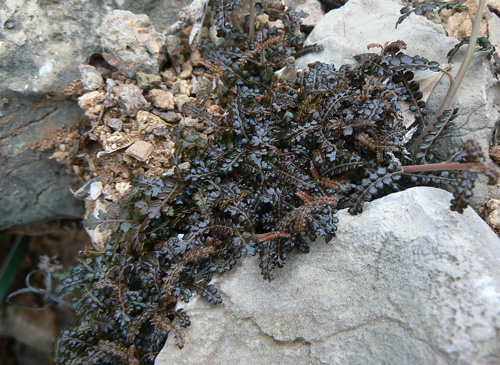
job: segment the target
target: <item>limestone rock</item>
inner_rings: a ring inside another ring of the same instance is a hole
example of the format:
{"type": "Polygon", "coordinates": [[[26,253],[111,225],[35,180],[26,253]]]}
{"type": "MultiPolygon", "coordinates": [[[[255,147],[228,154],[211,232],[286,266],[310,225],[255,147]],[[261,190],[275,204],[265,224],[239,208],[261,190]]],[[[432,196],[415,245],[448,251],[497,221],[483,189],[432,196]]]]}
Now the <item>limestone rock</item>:
{"type": "Polygon", "coordinates": [[[91,184],[90,185],[90,198],[91,200],[95,200],[99,198],[101,195],[103,191],[103,185],[101,181],[98,181],[91,184]]]}
{"type": "MultiPolygon", "coordinates": [[[[472,29],[472,23],[470,18],[467,14],[463,13],[455,13],[448,10],[446,11],[450,13],[450,16],[446,20],[445,28],[448,35],[456,38],[459,40],[469,36],[472,29]]],[[[469,0],[462,3],[461,4],[468,7],[471,14],[475,15],[477,12],[478,2],[473,0],[469,0]]],[[[483,19],[479,31],[479,37],[488,37],[488,21],[485,19],[483,19]]],[[[487,1],[488,5],[495,3],[491,1],[487,1]]]]}
{"type": "Polygon", "coordinates": [[[96,90],[83,95],[78,98],[78,103],[83,110],[85,110],[86,115],[91,118],[99,115],[102,110],[103,106],[101,102],[105,95],[103,91],[96,90]]]}
{"type": "Polygon", "coordinates": [[[131,84],[123,84],[117,89],[116,96],[118,100],[119,105],[123,108],[128,115],[133,117],[137,115],[138,110],[144,109],[149,107],[149,104],[144,97],[139,87],[135,85],[131,84]]]}
{"type": "Polygon", "coordinates": [[[489,199],[486,203],[485,216],[486,222],[494,229],[498,232],[500,233],[500,200],[496,199],[489,199]]]}
{"type": "Polygon", "coordinates": [[[421,187],[390,195],[366,205],[363,215],[351,216],[345,210],[339,213],[339,233],[330,243],[318,242],[312,244],[310,254],[289,254],[287,265],[277,271],[273,283],[263,282],[257,258],[250,258],[232,272],[224,275],[218,283],[223,300],[222,304],[215,306],[200,298],[181,306],[190,314],[192,325],[185,330],[185,346],[181,351],[173,345],[173,336],[169,337],[165,347],[156,360],[156,364],[228,364],[241,363],[264,364],[307,364],[311,363],[344,364],[378,363],[409,364],[483,363],[496,362],[500,355],[500,265],[500,240],[472,209],[468,208],[462,215],[449,211],[450,194],[440,189],[421,187]]]}
{"type": "Polygon", "coordinates": [[[124,0],[85,1],[77,0],[53,1],[23,0],[2,0],[0,7],[1,30],[0,35],[0,99],[7,98],[11,101],[9,105],[0,105],[0,230],[22,225],[36,224],[55,219],[80,219],[83,215],[83,208],[80,202],[72,196],[70,189],[73,180],[65,172],[65,167],[47,158],[52,153],[33,150],[32,146],[64,127],[69,128],[86,119],[76,102],[65,101],[42,107],[36,104],[46,101],[45,94],[50,90],[60,92],[71,82],[80,77],[77,66],[88,61],[89,55],[100,50],[98,30],[104,18],[116,7],[148,14],[160,21],[163,28],[174,21],[182,4],[180,0],[146,0],[142,1],[124,0]]]}
{"type": "Polygon", "coordinates": [[[97,1],[66,0],[62,2],[51,1],[26,0],[21,2],[17,0],[4,0],[0,9],[0,19],[2,19],[2,39],[0,45],[0,92],[5,89],[22,93],[43,92],[61,89],[78,77],[77,65],[87,61],[88,56],[99,49],[99,36],[97,32],[105,17],[111,14],[114,6],[142,14],[149,14],[163,28],[174,21],[182,4],[180,0],[167,0],[159,2],[155,0],[135,1],[131,0],[97,1]]]}
{"type": "Polygon", "coordinates": [[[136,119],[133,123],[133,130],[140,129],[144,131],[144,133],[151,133],[153,128],[169,126],[167,122],[160,117],[148,112],[144,111],[138,111],[136,119]]]}
{"type": "Polygon", "coordinates": [[[188,96],[184,94],[180,94],[180,95],[174,97],[175,106],[176,105],[178,110],[182,110],[183,106],[187,103],[191,103],[195,101],[196,99],[193,97],[188,96]]]}
{"type": "Polygon", "coordinates": [[[94,66],[88,65],[80,65],[79,68],[82,79],[83,89],[89,91],[96,90],[104,86],[104,81],[101,74],[97,70],[94,66]]]}
{"type": "Polygon", "coordinates": [[[394,0],[350,0],[343,7],[331,11],[324,16],[306,40],[305,44],[319,43],[324,46],[324,51],[317,53],[312,53],[298,59],[296,63],[299,68],[304,68],[310,63],[318,61],[332,63],[339,67],[344,64],[357,65],[353,56],[368,52],[367,46],[371,43],[383,44],[389,41],[404,40],[407,44],[406,54],[417,54],[442,63],[446,63],[446,54],[456,43],[455,39],[447,37],[442,25],[435,24],[422,16],[417,16],[413,14],[396,28],[396,23],[400,15],[401,4],[394,0]]]}
{"type": "Polygon", "coordinates": [[[160,75],[154,74],[149,74],[141,72],[137,72],[136,77],[138,84],[139,87],[144,90],[148,90],[153,88],[157,88],[160,84],[162,80],[161,79],[160,75]]]}
{"type": "Polygon", "coordinates": [[[178,20],[179,14],[184,6],[188,3],[180,0],[165,0],[161,1],[155,0],[143,0],[139,1],[135,0],[115,0],[114,2],[118,8],[132,11],[137,14],[144,14],[148,15],[154,25],[158,30],[162,31],[178,20]]]}
{"type": "Polygon", "coordinates": [[[297,12],[302,11],[309,15],[301,21],[303,26],[309,26],[313,27],[317,25],[323,16],[324,12],[321,7],[321,3],[317,0],[307,0],[305,3],[297,6],[296,9],[297,12]]]}
{"type": "Polygon", "coordinates": [[[172,92],[166,91],[159,89],[154,89],[149,92],[148,96],[154,106],[159,108],[173,110],[175,107],[174,100],[174,96],[172,92]]]}
{"type": "Polygon", "coordinates": [[[90,34],[89,30],[98,28],[105,14],[109,11],[109,7],[102,2],[91,4],[85,4],[78,0],[70,0],[62,2],[42,2],[34,0],[29,0],[21,2],[14,0],[3,1],[0,10],[0,18],[3,22],[11,22],[12,26],[2,30],[2,39],[0,47],[0,89],[7,89],[24,93],[35,92],[43,92],[48,90],[62,88],[66,84],[76,79],[78,72],[77,65],[85,61],[90,53],[94,51],[98,42],[97,34],[90,34]]]}
{"type": "Polygon", "coordinates": [[[116,67],[122,73],[132,78],[139,71],[149,74],[158,74],[160,68],[166,60],[166,54],[163,49],[165,42],[165,36],[155,31],[149,19],[146,15],[137,15],[128,11],[114,10],[112,14],[107,17],[100,29],[101,43],[104,51],[103,55],[107,62],[116,67]]]}
{"type": "MultiPolygon", "coordinates": [[[[447,36],[442,25],[433,23],[424,17],[413,14],[395,29],[396,22],[400,15],[401,4],[394,0],[350,0],[343,7],[329,12],[312,31],[305,44],[319,43],[325,47],[323,52],[309,54],[295,61],[299,68],[305,68],[310,63],[318,61],[335,64],[337,68],[344,64],[356,65],[355,55],[368,52],[367,45],[371,43],[383,44],[388,41],[402,40],[408,44],[405,53],[412,55],[419,55],[446,65],[448,51],[454,47],[458,40],[447,36]]],[[[472,139],[479,143],[485,155],[488,154],[490,141],[497,121],[500,117],[500,89],[492,71],[490,63],[485,57],[478,57],[471,66],[455,98],[453,105],[460,108],[458,116],[454,121],[454,130],[451,137],[441,141],[439,145],[440,157],[445,159],[450,149],[472,139]]],[[[479,207],[487,193],[496,198],[500,196],[500,188],[487,186],[485,177],[481,176],[476,184],[475,196],[470,201],[475,208],[479,207]]],[[[436,86],[428,102],[427,108],[430,116],[438,109],[448,90],[449,82],[445,76],[436,86]]],[[[450,73],[454,76],[458,71],[465,52],[465,47],[463,52],[458,52],[452,61],[450,73]]],[[[417,76],[424,77],[432,72],[428,71],[417,76]]]]}
{"type": "Polygon", "coordinates": [[[186,80],[181,80],[179,81],[174,83],[173,88],[174,95],[180,95],[178,94],[190,96],[191,95],[192,87],[188,81],[186,80]]]}

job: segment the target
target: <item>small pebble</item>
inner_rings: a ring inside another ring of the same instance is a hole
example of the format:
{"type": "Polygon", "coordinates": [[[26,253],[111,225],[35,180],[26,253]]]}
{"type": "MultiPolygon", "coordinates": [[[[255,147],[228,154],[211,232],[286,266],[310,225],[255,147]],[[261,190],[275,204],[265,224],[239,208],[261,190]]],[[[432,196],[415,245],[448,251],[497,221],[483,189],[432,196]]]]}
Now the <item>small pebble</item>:
{"type": "Polygon", "coordinates": [[[156,90],[151,90],[148,95],[149,98],[154,106],[159,108],[166,109],[174,109],[175,105],[174,100],[174,95],[170,92],[159,89],[154,89],[156,90]]]}
{"type": "Polygon", "coordinates": [[[122,129],[123,125],[123,121],[117,118],[112,118],[107,121],[107,125],[112,129],[118,131],[122,129]]]}
{"type": "Polygon", "coordinates": [[[137,141],[132,144],[125,152],[125,154],[130,156],[140,161],[145,162],[153,151],[155,147],[151,144],[147,142],[143,141],[137,141]]]}
{"type": "Polygon", "coordinates": [[[103,190],[103,184],[99,181],[97,182],[95,182],[90,185],[90,197],[92,200],[96,200],[101,194],[103,190]]]}

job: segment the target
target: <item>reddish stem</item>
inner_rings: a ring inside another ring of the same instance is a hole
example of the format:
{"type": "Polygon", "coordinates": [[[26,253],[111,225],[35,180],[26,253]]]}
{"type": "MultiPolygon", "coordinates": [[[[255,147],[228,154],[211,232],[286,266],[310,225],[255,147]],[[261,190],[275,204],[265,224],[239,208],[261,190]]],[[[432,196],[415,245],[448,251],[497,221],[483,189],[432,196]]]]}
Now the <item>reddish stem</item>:
{"type": "Polygon", "coordinates": [[[466,170],[470,169],[483,170],[489,170],[490,167],[482,163],[453,163],[443,162],[439,163],[420,165],[404,166],[402,167],[403,171],[407,173],[412,172],[433,171],[442,170],[466,170]]]}

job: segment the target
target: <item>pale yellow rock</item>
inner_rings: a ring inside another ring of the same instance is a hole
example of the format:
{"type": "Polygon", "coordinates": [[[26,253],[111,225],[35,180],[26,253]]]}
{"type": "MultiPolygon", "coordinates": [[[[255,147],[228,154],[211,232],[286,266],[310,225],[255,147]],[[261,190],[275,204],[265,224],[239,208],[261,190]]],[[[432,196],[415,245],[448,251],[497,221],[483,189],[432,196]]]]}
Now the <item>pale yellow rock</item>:
{"type": "MultiPolygon", "coordinates": [[[[472,23],[468,15],[464,13],[455,13],[454,15],[450,15],[454,13],[448,10],[444,11],[444,9],[441,13],[441,17],[445,19],[446,22],[445,29],[449,36],[451,36],[461,40],[466,37],[470,36],[472,28],[472,23]]],[[[463,5],[467,6],[472,14],[476,14],[478,4],[476,0],[467,0],[463,5]]],[[[487,21],[483,16],[483,20],[481,24],[479,33],[479,37],[486,37],[488,33],[488,28],[487,21]]],[[[488,5],[494,2],[499,2],[499,0],[492,1],[488,1],[488,5]]]]}
{"type": "Polygon", "coordinates": [[[190,96],[191,94],[192,87],[189,81],[185,80],[181,80],[177,82],[173,85],[174,94],[178,95],[179,94],[190,96]]]}
{"type": "Polygon", "coordinates": [[[126,194],[132,187],[132,185],[128,182],[118,182],[115,184],[115,188],[122,196],[126,194]]]}
{"type": "Polygon", "coordinates": [[[104,93],[101,91],[92,91],[94,92],[90,92],[83,95],[78,98],[78,103],[81,108],[86,111],[90,110],[91,108],[95,108],[97,105],[101,103],[104,96],[104,93]]]}
{"type": "Polygon", "coordinates": [[[173,93],[159,89],[153,89],[155,90],[151,90],[148,94],[148,97],[151,102],[154,106],[159,108],[172,110],[175,106],[173,93]]]}
{"type": "Polygon", "coordinates": [[[190,78],[192,74],[192,71],[188,70],[183,70],[185,71],[182,71],[179,77],[180,77],[180,78],[185,80],[190,78]]]}
{"type": "Polygon", "coordinates": [[[205,126],[204,124],[199,122],[199,120],[188,116],[188,117],[183,118],[180,122],[180,125],[186,127],[190,127],[194,128],[198,130],[202,130],[206,127],[205,126]]]}
{"type": "Polygon", "coordinates": [[[143,125],[159,127],[157,126],[168,126],[169,124],[167,123],[161,118],[151,113],[144,111],[139,111],[137,114],[136,121],[139,126],[143,125]]]}
{"type": "Polygon", "coordinates": [[[194,102],[196,99],[192,97],[185,95],[179,95],[174,98],[177,108],[180,111],[182,111],[182,107],[183,107],[185,103],[194,102]]]}
{"type": "Polygon", "coordinates": [[[487,201],[487,206],[486,221],[492,228],[498,231],[500,231],[500,200],[495,199],[491,199],[487,201]]]}

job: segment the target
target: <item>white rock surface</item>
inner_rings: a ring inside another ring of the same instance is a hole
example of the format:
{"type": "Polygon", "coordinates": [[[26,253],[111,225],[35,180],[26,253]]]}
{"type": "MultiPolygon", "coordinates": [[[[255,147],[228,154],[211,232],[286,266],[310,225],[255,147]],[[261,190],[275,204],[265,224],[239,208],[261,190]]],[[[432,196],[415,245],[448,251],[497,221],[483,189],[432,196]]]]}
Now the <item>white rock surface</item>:
{"type": "Polygon", "coordinates": [[[177,349],[170,337],[155,364],[304,364],[308,363],[351,364],[382,363],[402,364],[495,363],[500,359],[500,240],[472,209],[468,208],[463,215],[449,211],[450,193],[434,188],[415,188],[368,203],[363,215],[353,216],[344,211],[339,213],[339,233],[330,243],[313,243],[309,254],[292,254],[283,269],[279,269],[273,282],[263,282],[257,260],[253,258],[222,278],[218,284],[223,300],[222,305],[214,306],[199,298],[184,307],[191,316],[192,324],[185,332],[186,346],[181,350],[177,349]]]}
{"type": "Polygon", "coordinates": [[[148,16],[141,14],[135,14],[129,11],[119,10],[114,10],[104,21],[99,31],[103,50],[103,55],[107,62],[116,67],[122,74],[132,77],[138,72],[143,72],[149,74],[158,74],[166,59],[166,54],[163,49],[166,39],[164,35],[156,31],[148,16]]]}
{"type": "MultiPolygon", "coordinates": [[[[396,28],[396,23],[400,15],[400,10],[403,6],[396,0],[349,0],[343,7],[331,11],[324,16],[308,37],[305,44],[319,43],[325,47],[323,52],[309,54],[296,61],[298,68],[305,68],[307,64],[318,61],[332,63],[339,67],[344,64],[357,64],[353,56],[368,52],[367,46],[372,43],[382,44],[398,40],[404,40],[407,44],[407,54],[417,54],[442,63],[446,63],[446,54],[457,42],[455,38],[447,37],[442,25],[435,24],[424,17],[413,14],[396,28]]],[[[380,52],[379,48],[370,52],[380,52]]]]}
{"type": "MultiPolygon", "coordinates": [[[[443,64],[447,64],[447,53],[459,42],[455,38],[447,37],[442,25],[433,23],[424,17],[413,14],[396,28],[395,27],[402,5],[396,0],[351,0],[342,7],[331,11],[325,15],[306,40],[306,44],[320,43],[325,48],[323,52],[309,54],[295,61],[299,68],[305,68],[310,63],[318,61],[335,64],[337,68],[344,64],[356,65],[355,55],[368,52],[367,45],[371,43],[382,43],[403,40],[408,44],[405,52],[409,55],[419,55],[443,64]]],[[[492,134],[500,117],[500,86],[492,71],[490,63],[485,57],[478,57],[471,66],[457,94],[453,105],[459,108],[459,114],[454,122],[455,126],[451,137],[442,141],[440,145],[441,157],[446,158],[450,148],[460,145],[469,139],[477,141],[487,157],[492,134]]],[[[448,90],[449,82],[447,77],[443,77],[434,90],[428,102],[428,108],[430,117],[438,109],[448,90]]],[[[474,197],[471,200],[473,206],[478,209],[487,194],[499,198],[500,188],[486,186],[486,179],[480,175],[474,197]]],[[[450,73],[454,75],[458,72],[466,47],[459,51],[452,61],[450,73]]],[[[380,49],[375,48],[370,51],[379,53],[380,49]]],[[[432,72],[428,71],[419,75],[423,76],[432,72]]],[[[488,157],[488,163],[493,164],[488,157]]]]}

